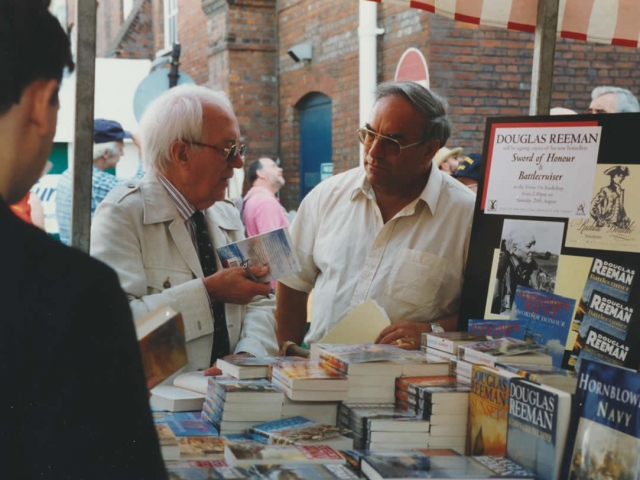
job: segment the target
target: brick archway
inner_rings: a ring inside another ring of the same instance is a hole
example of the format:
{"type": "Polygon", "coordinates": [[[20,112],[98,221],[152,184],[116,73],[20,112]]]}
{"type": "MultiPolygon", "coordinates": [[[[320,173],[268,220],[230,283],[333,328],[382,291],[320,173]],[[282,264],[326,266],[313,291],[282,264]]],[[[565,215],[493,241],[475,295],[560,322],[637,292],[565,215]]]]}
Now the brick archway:
{"type": "Polygon", "coordinates": [[[321,93],[333,99],[336,81],[334,78],[328,75],[320,73],[303,74],[300,81],[296,82],[295,86],[292,90],[291,99],[294,100],[291,105],[293,106],[297,105],[303,97],[312,92],[317,92],[321,93]]]}

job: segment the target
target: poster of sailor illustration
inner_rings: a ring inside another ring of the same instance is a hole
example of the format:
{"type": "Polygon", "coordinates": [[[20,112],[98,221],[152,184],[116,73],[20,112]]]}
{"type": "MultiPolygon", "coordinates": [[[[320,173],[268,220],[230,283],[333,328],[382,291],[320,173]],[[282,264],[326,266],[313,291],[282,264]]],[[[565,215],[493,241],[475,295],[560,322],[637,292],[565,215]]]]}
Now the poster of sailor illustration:
{"type": "Polygon", "coordinates": [[[596,165],[596,175],[588,210],[588,218],[571,218],[568,223],[567,236],[565,246],[569,247],[632,252],[640,252],[640,179],[640,165],[610,164],[596,165]]]}
{"type": "Polygon", "coordinates": [[[555,123],[525,123],[494,124],[491,133],[487,163],[487,172],[482,204],[485,214],[573,218],[588,219],[591,197],[591,187],[594,181],[602,128],[591,121],[555,123]]]}

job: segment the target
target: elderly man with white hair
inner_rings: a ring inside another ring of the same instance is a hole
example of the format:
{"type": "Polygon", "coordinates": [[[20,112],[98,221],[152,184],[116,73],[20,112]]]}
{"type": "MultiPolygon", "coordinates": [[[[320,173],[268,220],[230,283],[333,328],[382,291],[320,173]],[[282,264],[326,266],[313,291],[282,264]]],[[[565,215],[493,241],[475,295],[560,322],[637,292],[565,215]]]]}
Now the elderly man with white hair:
{"type": "MultiPolygon", "coordinates": [[[[183,314],[189,361],[186,370],[205,369],[215,364],[216,360],[230,354],[272,355],[277,352],[274,312],[275,302],[269,298],[270,285],[253,282],[242,267],[224,269],[214,249],[244,238],[244,229],[235,206],[224,197],[235,168],[242,168],[245,145],[240,143],[240,129],[231,104],[224,93],[201,86],[185,85],[173,88],[156,99],[147,109],[141,121],[144,160],[147,173],[142,180],[125,183],[112,191],[97,209],[92,228],[91,253],[116,270],[136,319],[165,303],[183,314]]],[[[267,274],[267,267],[251,267],[257,277],[267,274]]],[[[207,373],[218,373],[216,368],[207,373]]]]}
{"type": "Polygon", "coordinates": [[[608,113],[639,112],[640,108],[639,104],[633,93],[626,89],[618,87],[608,86],[601,86],[595,88],[592,92],[592,101],[589,107],[588,114],[608,113]]]}

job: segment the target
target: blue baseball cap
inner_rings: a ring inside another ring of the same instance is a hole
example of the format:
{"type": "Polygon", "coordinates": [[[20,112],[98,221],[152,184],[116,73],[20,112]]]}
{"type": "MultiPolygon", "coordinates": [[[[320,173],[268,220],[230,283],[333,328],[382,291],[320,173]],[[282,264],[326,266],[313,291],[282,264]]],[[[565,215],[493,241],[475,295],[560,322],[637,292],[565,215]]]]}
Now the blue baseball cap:
{"type": "Polygon", "coordinates": [[[105,143],[117,141],[121,141],[126,138],[131,138],[130,132],[124,130],[120,123],[112,120],[100,119],[96,119],[94,122],[94,132],[93,139],[95,144],[105,143]]]}
{"type": "Polygon", "coordinates": [[[481,155],[473,153],[464,157],[457,170],[453,173],[453,177],[459,178],[460,177],[464,177],[472,179],[478,181],[480,176],[481,155]]]}

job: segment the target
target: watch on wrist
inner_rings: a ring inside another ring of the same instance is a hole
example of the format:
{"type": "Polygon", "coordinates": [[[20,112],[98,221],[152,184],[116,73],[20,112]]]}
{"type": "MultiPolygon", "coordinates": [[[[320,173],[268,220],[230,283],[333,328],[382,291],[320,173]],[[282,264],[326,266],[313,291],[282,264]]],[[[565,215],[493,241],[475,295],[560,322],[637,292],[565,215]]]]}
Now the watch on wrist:
{"type": "Polygon", "coordinates": [[[441,333],[445,332],[445,330],[440,323],[436,322],[430,322],[431,330],[431,332],[437,333],[441,333]]]}
{"type": "Polygon", "coordinates": [[[287,351],[289,347],[293,345],[297,345],[295,342],[291,341],[286,341],[281,344],[281,345],[279,350],[277,354],[277,356],[287,356],[287,351]]]}

